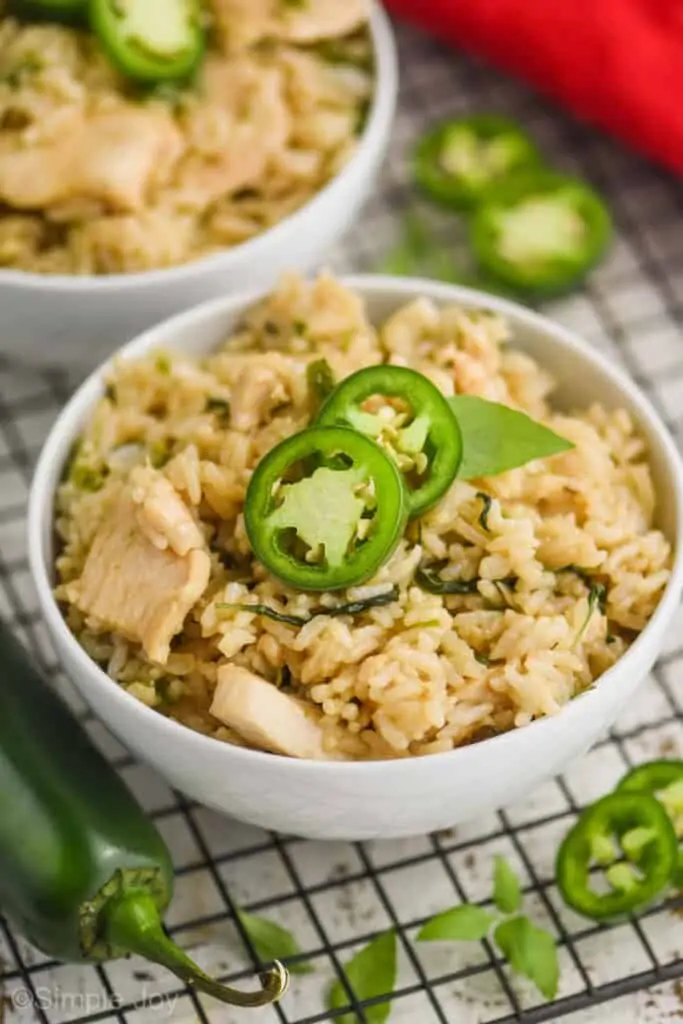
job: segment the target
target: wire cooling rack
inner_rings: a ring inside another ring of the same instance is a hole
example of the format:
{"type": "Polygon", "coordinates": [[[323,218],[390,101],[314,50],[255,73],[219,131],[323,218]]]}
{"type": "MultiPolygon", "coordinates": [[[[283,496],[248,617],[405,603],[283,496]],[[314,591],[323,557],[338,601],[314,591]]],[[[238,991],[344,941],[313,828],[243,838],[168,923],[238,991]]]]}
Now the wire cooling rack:
{"type": "MultiPolygon", "coordinates": [[[[32,465],[52,420],[84,370],[78,366],[31,373],[6,354],[0,357],[0,608],[83,717],[94,739],[114,761],[166,838],[177,866],[176,896],[168,921],[174,935],[208,969],[233,980],[250,977],[254,963],[235,923],[235,906],[266,915],[293,930],[316,972],[297,978],[279,1008],[237,1012],[179,988],[174,978],[138,960],[118,962],[99,968],[64,966],[46,960],[4,924],[0,927],[1,1002],[8,1024],[111,1021],[147,1024],[161,1020],[235,1023],[253,1018],[263,1024],[312,1024],[334,1018],[325,1011],[325,993],[344,961],[367,939],[393,925],[399,933],[400,965],[390,1024],[503,1024],[569,1020],[574,1024],[650,1024],[683,1019],[683,920],[673,905],[657,908],[635,921],[608,928],[589,925],[562,907],[553,880],[553,858],[560,838],[581,807],[611,787],[629,764],[656,756],[683,756],[681,664],[683,649],[673,628],[664,654],[636,703],[626,708],[614,731],[563,777],[540,787],[522,804],[457,829],[408,841],[355,844],[309,842],[273,835],[224,819],[177,796],[151,771],[135,763],[88,713],[63,680],[38,613],[25,555],[24,516],[32,465]],[[558,998],[550,1005],[512,975],[487,944],[412,945],[412,937],[426,917],[459,901],[487,901],[493,857],[504,853],[524,881],[527,912],[557,935],[562,973],[558,998]]],[[[329,262],[335,269],[371,269],[396,232],[397,216],[410,195],[407,151],[416,134],[437,117],[491,109],[513,115],[525,124],[557,166],[586,175],[610,199],[619,229],[614,251],[581,294],[546,309],[622,364],[651,398],[679,442],[683,441],[683,196],[679,185],[497,74],[404,29],[399,32],[403,88],[392,150],[376,194],[355,230],[329,262]]],[[[445,239],[458,245],[458,228],[442,215],[434,223],[445,239]]],[[[373,1022],[372,1010],[354,1005],[358,1020],[373,1022]]]]}

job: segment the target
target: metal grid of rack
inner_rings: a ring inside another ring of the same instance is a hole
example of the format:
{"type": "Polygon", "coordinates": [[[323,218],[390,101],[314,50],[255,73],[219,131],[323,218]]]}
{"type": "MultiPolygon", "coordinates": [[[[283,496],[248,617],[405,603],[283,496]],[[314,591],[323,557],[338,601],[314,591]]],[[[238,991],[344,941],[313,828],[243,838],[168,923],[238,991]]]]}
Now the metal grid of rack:
{"type": "MultiPolygon", "coordinates": [[[[23,519],[32,466],[52,419],[84,372],[77,367],[39,372],[23,369],[11,355],[0,356],[0,609],[83,717],[91,734],[117,765],[169,842],[177,870],[177,892],[168,923],[174,935],[206,968],[233,980],[250,976],[254,962],[234,912],[237,907],[264,914],[292,929],[316,971],[297,977],[281,1005],[253,1015],[261,1023],[310,1024],[335,1018],[325,1010],[324,993],[350,955],[367,939],[393,925],[399,936],[399,975],[392,1005],[391,1024],[529,1024],[566,1019],[576,1024],[654,1022],[683,1019],[683,920],[672,903],[613,928],[593,926],[568,912],[556,895],[552,861],[559,840],[580,807],[611,787],[629,764],[654,756],[683,756],[683,688],[678,683],[683,647],[672,629],[664,654],[636,702],[625,710],[612,733],[563,777],[541,787],[523,803],[459,829],[408,841],[360,844],[316,843],[263,833],[190,804],[147,769],[135,763],[88,713],[62,678],[39,615],[26,561],[23,519]],[[550,1004],[512,975],[487,943],[415,946],[410,939],[428,916],[459,901],[487,901],[493,857],[502,852],[523,878],[528,913],[557,935],[562,973],[558,998],[550,1004]]],[[[680,444],[683,440],[683,195],[679,185],[505,78],[406,29],[400,29],[402,96],[393,145],[375,196],[359,224],[329,261],[335,269],[370,269],[393,239],[398,215],[410,197],[408,153],[412,139],[431,121],[452,114],[494,109],[522,120],[557,166],[582,173],[609,197],[619,232],[612,254],[580,295],[547,306],[545,311],[578,331],[627,369],[652,400],[680,444]]],[[[249,1016],[178,988],[176,980],[140,961],[116,962],[100,968],[66,966],[47,961],[3,923],[0,928],[0,1005],[11,1021],[56,1024],[108,1021],[148,1024],[156,1020],[238,1022],[249,1016]]],[[[444,239],[458,245],[458,225],[441,215],[433,223],[444,239]]],[[[352,1004],[358,1020],[372,1022],[371,1008],[352,1004]]]]}

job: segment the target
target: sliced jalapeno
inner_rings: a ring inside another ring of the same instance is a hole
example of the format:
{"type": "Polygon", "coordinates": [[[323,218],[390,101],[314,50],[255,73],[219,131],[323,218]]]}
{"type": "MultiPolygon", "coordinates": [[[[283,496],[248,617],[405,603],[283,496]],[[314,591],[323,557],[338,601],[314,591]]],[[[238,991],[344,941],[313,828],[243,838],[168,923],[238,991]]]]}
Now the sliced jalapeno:
{"type": "Polygon", "coordinates": [[[509,119],[494,115],[481,115],[445,122],[426,134],[418,143],[414,158],[414,172],[418,184],[431,198],[451,208],[468,209],[477,205],[492,185],[510,176],[513,172],[540,166],[542,158],[535,144],[522,128],[509,119]]]}
{"type": "MultiPolygon", "coordinates": [[[[650,794],[658,799],[668,813],[680,844],[683,840],[683,760],[657,760],[638,765],[625,775],[617,787],[618,791],[638,792],[650,794]]],[[[683,845],[679,845],[677,865],[672,884],[683,890],[683,845]]]]}
{"type": "Polygon", "coordinates": [[[601,198],[583,181],[546,171],[516,176],[492,189],[474,214],[470,227],[470,241],[481,270],[495,281],[515,290],[540,296],[561,293],[579,282],[604,253],[611,237],[611,217],[601,198]]]}
{"type": "Polygon", "coordinates": [[[204,51],[204,33],[199,0],[90,0],[90,18],[92,27],[109,59],[122,74],[137,81],[149,83],[188,78],[195,69],[204,51]]]}
{"type": "Polygon", "coordinates": [[[392,554],[405,528],[407,516],[406,490],[395,462],[373,441],[358,432],[342,427],[315,426],[284,440],[268,453],[257,466],[247,490],[244,515],[247,534],[255,555],[271,573],[294,588],[306,590],[337,590],[361,583],[370,578],[392,554]]]}
{"type": "Polygon", "coordinates": [[[459,426],[447,400],[433,383],[420,373],[404,367],[380,365],[358,371],[341,382],[326,401],[317,418],[318,424],[348,426],[375,439],[390,452],[403,474],[408,490],[409,513],[411,517],[422,514],[435,504],[455,479],[462,456],[462,444],[459,426]]]}
{"type": "Polygon", "coordinates": [[[558,851],[556,870],[557,885],[564,901],[578,913],[595,920],[606,920],[638,911],[651,903],[666,889],[675,871],[678,853],[676,836],[670,820],[662,805],[653,797],[641,792],[618,791],[605,797],[586,809],[564,839],[558,851]],[[591,873],[593,868],[602,869],[607,887],[605,892],[591,886],[591,873]]]}

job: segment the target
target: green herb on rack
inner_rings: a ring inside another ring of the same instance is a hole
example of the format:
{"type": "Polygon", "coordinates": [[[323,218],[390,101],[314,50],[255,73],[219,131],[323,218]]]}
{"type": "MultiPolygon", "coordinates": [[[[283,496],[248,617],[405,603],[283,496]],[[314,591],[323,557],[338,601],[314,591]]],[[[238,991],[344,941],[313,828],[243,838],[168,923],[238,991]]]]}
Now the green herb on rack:
{"type": "MultiPolygon", "coordinates": [[[[368,1000],[386,997],[386,1001],[363,1006],[363,1013],[367,1024],[384,1024],[391,1012],[391,1004],[390,997],[395,989],[397,971],[396,956],[396,936],[394,931],[390,930],[378,936],[365,946],[346,963],[343,968],[347,984],[351,990],[357,1002],[363,1003],[368,1000]]],[[[326,1007],[330,1010],[337,1010],[349,1006],[349,994],[346,986],[339,979],[331,986],[326,1007]]],[[[356,1013],[346,1013],[335,1018],[336,1024],[357,1024],[359,1019],[356,1013]]]]}
{"type": "Polygon", "coordinates": [[[490,937],[516,973],[530,979],[546,999],[552,999],[556,996],[559,980],[559,968],[555,938],[551,933],[533,923],[528,916],[520,913],[522,905],[522,892],[519,879],[504,857],[496,856],[494,870],[493,901],[499,913],[493,913],[478,905],[462,904],[436,915],[427,921],[417,936],[417,941],[477,941],[490,937]]]}
{"type": "Polygon", "coordinates": [[[313,965],[301,958],[302,951],[296,938],[293,933],[279,924],[266,918],[239,910],[239,919],[259,959],[265,964],[275,961],[287,961],[287,966],[290,974],[306,974],[314,971],[313,965]]]}

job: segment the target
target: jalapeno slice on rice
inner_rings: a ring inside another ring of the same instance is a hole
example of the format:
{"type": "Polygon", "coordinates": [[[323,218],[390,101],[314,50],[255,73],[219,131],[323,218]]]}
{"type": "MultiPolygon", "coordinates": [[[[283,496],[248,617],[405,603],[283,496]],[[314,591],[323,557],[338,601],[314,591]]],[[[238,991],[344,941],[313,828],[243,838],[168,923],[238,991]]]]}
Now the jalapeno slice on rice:
{"type": "Polygon", "coordinates": [[[426,133],[418,143],[414,157],[414,172],[417,183],[429,197],[446,206],[457,209],[468,209],[477,205],[490,187],[518,171],[541,165],[541,156],[535,144],[522,128],[513,121],[496,115],[480,115],[446,122],[426,133]]]}
{"type": "Polygon", "coordinates": [[[458,422],[447,400],[430,380],[416,371],[403,367],[380,365],[358,371],[341,382],[323,405],[316,422],[321,425],[347,426],[373,438],[390,453],[403,475],[408,491],[409,516],[414,517],[427,511],[441,498],[455,478],[462,458],[462,440],[458,422]]]}
{"type": "Polygon", "coordinates": [[[203,55],[205,42],[199,0],[90,0],[90,18],[92,27],[109,59],[122,74],[135,80],[151,84],[163,81],[185,79],[191,75],[203,55]]]}
{"type": "Polygon", "coordinates": [[[601,198],[583,181],[550,172],[539,171],[515,177],[491,190],[483,204],[475,211],[470,227],[470,241],[481,270],[495,281],[516,291],[542,296],[560,293],[577,284],[606,251],[611,235],[611,217],[601,198]]]}
{"type": "Polygon", "coordinates": [[[564,839],[558,851],[556,873],[558,888],[566,904],[582,915],[595,920],[606,920],[620,917],[642,909],[654,901],[668,886],[676,870],[678,853],[676,836],[667,812],[655,798],[645,793],[620,790],[603,798],[586,809],[564,839]]]}
{"type": "Polygon", "coordinates": [[[244,512],[247,535],[255,555],[272,574],[296,589],[319,591],[343,589],[367,581],[393,553],[407,522],[406,490],[396,463],[371,439],[346,427],[311,427],[279,443],[259,462],[247,489],[244,512]]]}

